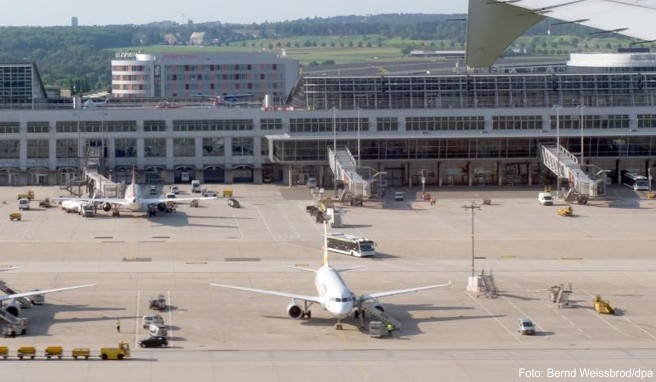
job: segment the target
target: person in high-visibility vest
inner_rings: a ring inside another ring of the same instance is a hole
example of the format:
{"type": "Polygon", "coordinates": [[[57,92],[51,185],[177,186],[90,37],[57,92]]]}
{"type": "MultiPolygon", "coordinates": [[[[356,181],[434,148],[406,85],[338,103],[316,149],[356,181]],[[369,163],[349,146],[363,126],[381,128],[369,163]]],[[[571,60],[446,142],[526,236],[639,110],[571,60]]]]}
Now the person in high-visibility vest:
{"type": "Polygon", "coordinates": [[[392,331],[394,330],[394,325],[391,323],[387,323],[386,327],[389,335],[392,335],[392,331]]]}

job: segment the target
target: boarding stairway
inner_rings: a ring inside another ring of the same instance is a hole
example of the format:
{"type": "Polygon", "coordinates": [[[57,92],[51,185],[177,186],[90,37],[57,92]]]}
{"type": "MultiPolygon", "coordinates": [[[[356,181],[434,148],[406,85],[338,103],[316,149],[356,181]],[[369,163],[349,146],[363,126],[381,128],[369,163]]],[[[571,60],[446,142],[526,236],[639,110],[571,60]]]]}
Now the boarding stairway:
{"type": "MultiPolygon", "coordinates": [[[[596,166],[592,165],[587,165],[587,172],[581,167],[577,158],[562,146],[540,144],[539,151],[542,162],[548,169],[558,177],[569,180],[569,189],[565,192],[564,199],[568,202],[576,201],[580,204],[586,204],[589,198],[597,197],[605,194],[606,176],[605,172],[596,166]]],[[[561,190],[557,190],[559,196],[561,190]]]]}
{"type": "Polygon", "coordinates": [[[563,284],[557,285],[550,287],[550,291],[551,297],[552,302],[557,304],[558,308],[566,307],[570,305],[570,295],[573,293],[571,283],[567,289],[564,288],[563,284]]]}
{"type": "Polygon", "coordinates": [[[483,295],[488,298],[496,298],[498,295],[498,289],[495,283],[492,273],[486,275],[483,271],[479,277],[483,282],[484,288],[483,295]]]}
{"type": "Polygon", "coordinates": [[[334,175],[336,180],[344,186],[342,191],[338,192],[338,184],[335,185],[338,199],[342,202],[350,200],[352,205],[354,201],[362,201],[363,199],[371,197],[371,188],[369,182],[361,177],[357,170],[357,165],[355,159],[348,148],[344,146],[339,146],[335,151],[333,147],[328,147],[328,155],[331,169],[334,175]]]}
{"type": "Polygon", "coordinates": [[[401,330],[402,326],[401,322],[395,319],[385,312],[378,309],[370,302],[363,302],[361,308],[362,312],[361,319],[364,319],[364,316],[367,315],[371,321],[377,320],[382,322],[383,326],[386,327],[390,323],[394,326],[394,330],[401,330]]]}
{"type": "MultiPolygon", "coordinates": [[[[15,298],[14,301],[17,301],[21,306],[21,308],[27,308],[31,307],[32,303],[32,300],[26,297],[18,297],[20,298],[15,298]]],[[[0,281],[0,291],[1,291],[7,295],[11,295],[20,293],[11,288],[2,281],[0,281]]]]}

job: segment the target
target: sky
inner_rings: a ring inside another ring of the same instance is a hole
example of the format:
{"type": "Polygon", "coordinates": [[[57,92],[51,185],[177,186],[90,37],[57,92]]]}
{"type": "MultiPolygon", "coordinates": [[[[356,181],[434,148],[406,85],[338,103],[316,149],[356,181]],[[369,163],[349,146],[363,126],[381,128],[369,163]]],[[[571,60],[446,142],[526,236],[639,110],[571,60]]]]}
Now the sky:
{"type": "Polygon", "coordinates": [[[181,23],[191,20],[196,23],[219,21],[223,23],[254,23],[281,21],[317,17],[325,17],[345,15],[368,15],[390,13],[416,13],[437,14],[466,13],[468,0],[332,0],[328,1],[296,0],[111,0],[65,0],[61,1],[49,0],[30,0],[12,1],[6,0],[0,2],[4,6],[0,16],[0,26],[59,26],[71,24],[71,17],[76,16],[80,26],[102,25],[143,24],[158,21],[173,21],[181,23]]]}

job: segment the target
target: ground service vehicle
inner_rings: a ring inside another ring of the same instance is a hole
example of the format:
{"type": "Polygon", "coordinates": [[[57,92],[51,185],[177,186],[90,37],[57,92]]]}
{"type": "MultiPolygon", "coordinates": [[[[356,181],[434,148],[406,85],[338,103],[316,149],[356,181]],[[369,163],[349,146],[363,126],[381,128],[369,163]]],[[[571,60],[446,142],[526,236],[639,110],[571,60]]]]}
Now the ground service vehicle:
{"type": "Polygon", "coordinates": [[[90,349],[88,348],[75,348],[72,350],[72,354],[71,354],[74,359],[76,359],[79,357],[84,357],[85,359],[89,359],[90,355],[90,349]]]}
{"type": "Polygon", "coordinates": [[[51,358],[56,357],[60,359],[63,357],[63,348],[60,346],[47,346],[45,350],[45,355],[47,359],[51,358]]]}
{"type": "Polygon", "coordinates": [[[518,320],[518,332],[519,332],[524,335],[534,335],[535,333],[535,327],[533,323],[529,318],[523,317],[518,320]]]}
{"type": "Polygon", "coordinates": [[[645,176],[634,173],[624,172],[622,175],[622,184],[626,185],[632,188],[636,191],[649,191],[649,179],[645,176]]]}
{"type": "Polygon", "coordinates": [[[130,349],[129,344],[125,341],[120,341],[117,348],[100,348],[100,357],[104,360],[122,360],[130,356],[130,349]]]}
{"type": "Polygon", "coordinates": [[[192,180],[191,183],[191,192],[194,193],[200,193],[201,191],[201,186],[200,181],[196,180],[192,180]]]}
{"type": "Polygon", "coordinates": [[[394,196],[394,200],[397,201],[404,201],[405,196],[405,192],[401,192],[403,191],[399,192],[395,192],[394,196]]]}
{"type": "Polygon", "coordinates": [[[17,354],[18,358],[22,360],[25,357],[29,357],[32,359],[34,359],[36,355],[36,351],[35,347],[31,346],[23,346],[18,349],[17,354]]]}
{"type": "Polygon", "coordinates": [[[164,321],[162,316],[158,314],[153,314],[155,315],[146,315],[142,317],[142,325],[144,329],[148,329],[151,324],[156,324],[163,325],[164,321]]]}
{"type": "Polygon", "coordinates": [[[327,246],[329,251],[360,257],[364,257],[375,256],[375,242],[367,238],[359,237],[342,233],[327,233],[327,246]]]}
{"type": "Polygon", "coordinates": [[[30,208],[30,199],[26,198],[22,198],[18,200],[19,206],[19,210],[29,210],[30,208]]]}
{"type": "Polygon", "coordinates": [[[91,217],[95,216],[96,212],[96,209],[93,204],[89,203],[82,203],[80,207],[80,215],[84,217],[91,217]]]}
{"type": "Polygon", "coordinates": [[[309,177],[307,181],[307,187],[310,188],[316,188],[317,186],[317,179],[314,177],[309,177]]]}
{"type": "Polygon", "coordinates": [[[9,216],[10,221],[15,221],[13,220],[20,221],[22,218],[22,214],[19,212],[12,212],[14,213],[10,213],[9,216]]]}
{"type": "Polygon", "coordinates": [[[544,206],[547,205],[553,205],[553,199],[552,195],[548,192],[542,192],[538,194],[538,203],[544,206]]]}
{"type": "Polygon", "coordinates": [[[179,187],[176,185],[172,185],[170,188],[170,193],[177,194],[175,195],[179,194],[179,187]]]}
{"type": "Polygon", "coordinates": [[[168,331],[166,326],[162,324],[152,323],[151,323],[148,328],[151,335],[152,336],[166,336],[168,335],[168,331]]]}
{"type": "Polygon", "coordinates": [[[150,337],[139,341],[139,346],[144,347],[142,348],[153,347],[164,347],[168,346],[168,341],[166,337],[164,336],[152,336],[150,337]]]}
{"type": "Polygon", "coordinates": [[[152,195],[157,195],[157,187],[155,185],[151,185],[149,188],[149,194],[152,195]]]}

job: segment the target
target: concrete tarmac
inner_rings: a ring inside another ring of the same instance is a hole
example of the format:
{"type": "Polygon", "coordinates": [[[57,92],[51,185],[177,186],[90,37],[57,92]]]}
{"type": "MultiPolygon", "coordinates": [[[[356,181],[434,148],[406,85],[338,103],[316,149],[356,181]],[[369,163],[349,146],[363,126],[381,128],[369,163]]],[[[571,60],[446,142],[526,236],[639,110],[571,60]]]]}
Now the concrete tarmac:
{"type": "MultiPolygon", "coordinates": [[[[640,380],[653,378],[656,371],[656,289],[653,226],[656,221],[656,202],[622,186],[610,186],[606,199],[574,206],[574,217],[559,217],[555,211],[565,205],[541,206],[537,203],[538,188],[500,187],[444,188],[432,191],[438,203],[417,202],[418,189],[406,189],[408,197],[404,202],[393,202],[391,189],[383,201],[356,207],[345,206],[344,228],[328,230],[365,236],[377,242],[378,257],[361,259],[332,253],[329,260],[335,268],[367,265],[341,275],[356,294],[451,282],[451,287],[380,299],[383,306],[404,326],[391,337],[371,338],[352,317],[344,322],[344,330],[335,330],[335,321],[317,305],[312,307],[312,319],[292,320],[286,314],[288,299],[210,287],[210,282],[315,295],[313,275],[282,266],[291,265],[313,268],[320,267],[323,227],[304,211],[313,199],[307,187],[290,188],[272,185],[230,185],[243,208],[230,208],[224,198],[201,202],[199,209],[181,205],[175,214],[122,213],[117,219],[101,211],[93,219],[63,212],[58,208],[39,208],[36,201],[20,222],[11,222],[6,216],[17,209],[16,195],[28,188],[0,187],[0,265],[23,267],[0,274],[0,279],[18,291],[94,283],[94,287],[46,295],[46,304],[21,311],[31,321],[27,336],[0,339],[0,346],[10,347],[9,359],[0,361],[5,375],[15,380],[120,381],[333,381],[337,380],[388,381],[640,380]],[[141,350],[136,343],[149,335],[141,326],[141,316],[152,313],[147,302],[164,293],[170,307],[161,313],[169,330],[169,348],[141,350]],[[501,292],[496,299],[465,291],[472,265],[473,248],[475,273],[492,273],[501,292]],[[123,339],[132,346],[131,360],[109,362],[97,359],[100,347],[113,347],[123,339]],[[549,286],[572,283],[572,306],[560,309],[550,300],[549,286]],[[592,299],[599,294],[617,309],[616,315],[601,315],[593,310],[592,299]],[[528,315],[539,329],[534,337],[517,333],[517,319],[528,315]],[[53,345],[64,346],[66,359],[45,361],[42,350],[53,345]],[[73,361],[68,356],[73,347],[89,347],[95,359],[73,361]],[[19,346],[36,346],[39,358],[19,361],[15,355],[19,346]],[[489,198],[491,203],[473,212],[462,206],[489,198]],[[121,332],[116,332],[116,319],[121,321],[121,332]]],[[[33,187],[37,199],[61,194],[57,187],[33,187]]]]}

